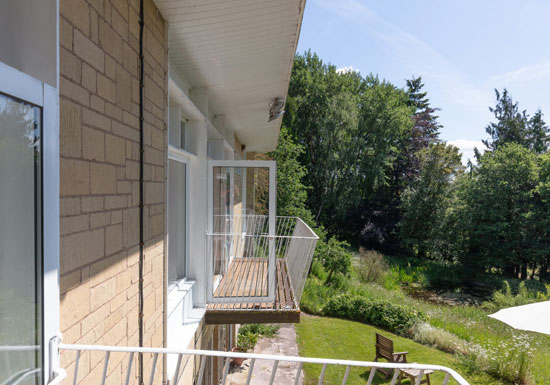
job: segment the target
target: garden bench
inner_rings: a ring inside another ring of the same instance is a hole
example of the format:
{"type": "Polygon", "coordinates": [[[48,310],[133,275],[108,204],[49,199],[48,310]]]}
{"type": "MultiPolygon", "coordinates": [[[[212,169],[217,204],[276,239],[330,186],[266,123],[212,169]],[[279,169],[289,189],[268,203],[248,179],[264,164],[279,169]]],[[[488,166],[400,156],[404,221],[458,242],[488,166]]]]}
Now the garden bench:
{"type": "MultiPolygon", "coordinates": [[[[375,345],[376,351],[376,356],[374,360],[376,363],[380,357],[384,359],[391,363],[406,363],[407,361],[406,354],[407,356],[408,352],[394,352],[393,341],[388,338],[381,335],[375,332],[376,336],[376,341],[375,345]]],[[[393,371],[389,369],[385,369],[379,368],[378,371],[382,372],[385,376],[387,378],[393,371]]]]}

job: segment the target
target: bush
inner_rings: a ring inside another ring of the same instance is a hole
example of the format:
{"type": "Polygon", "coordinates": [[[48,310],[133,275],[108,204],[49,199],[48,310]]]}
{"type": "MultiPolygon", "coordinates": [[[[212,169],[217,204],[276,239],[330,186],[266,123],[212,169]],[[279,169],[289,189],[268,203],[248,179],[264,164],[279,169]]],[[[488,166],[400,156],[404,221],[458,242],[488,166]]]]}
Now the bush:
{"type": "Polygon", "coordinates": [[[383,285],[386,279],[386,275],[388,274],[389,268],[382,254],[373,250],[366,250],[361,248],[359,252],[359,256],[356,270],[360,280],[366,283],[377,283],[383,285]]]}
{"type": "Polygon", "coordinates": [[[272,337],[276,334],[279,329],[279,325],[261,324],[244,324],[239,329],[239,333],[247,334],[246,333],[254,334],[258,336],[267,337],[272,337]]]}
{"type": "Polygon", "coordinates": [[[412,338],[417,342],[422,343],[420,344],[431,346],[447,353],[452,353],[467,354],[469,350],[467,342],[453,334],[445,330],[434,327],[426,323],[417,323],[411,330],[412,338]]]}
{"type": "Polygon", "coordinates": [[[375,325],[400,334],[405,335],[413,325],[426,319],[425,315],[421,312],[404,306],[398,305],[388,302],[376,300],[369,300],[365,298],[357,296],[352,296],[348,294],[342,294],[331,298],[323,309],[325,315],[338,317],[375,325]]]}
{"type": "Polygon", "coordinates": [[[243,352],[247,352],[253,349],[258,339],[258,335],[251,333],[241,333],[241,331],[239,331],[239,333],[237,337],[237,350],[243,352]]]}
{"type": "Polygon", "coordinates": [[[239,329],[239,333],[237,336],[237,350],[243,352],[247,352],[253,349],[257,342],[259,337],[272,337],[276,334],[279,329],[279,325],[257,324],[248,324],[242,325],[239,329]]]}
{"type": "Polygon", "coordinates": [[[511,286],[508,281],[504,281],[503,290],[495,291],[492,296],[492,299],[483,303],[483,307],[489,311],[496,311],[504,308],[523,305],[540,301],[550,300],[550,285],[546,285],[546,292],[540,292],[529,291],[526,287],[524,281],[520,282],[516,294],[513,294],[511,286]]]}
{"type": "Polygon", "coordinates": [[[320,280],[310,277],[306,281],[300,304],[301,310],[309,314],[320,315],[322,314],[322,309],[329,299],[338,293],[338,290],[333,286],[324,285],[320,280]]]}
{"type": "Polygon", "coordinates": [[[335,274],[341,274],[349,277],[351,269],[351,253],[347,252],[350,246],[346,241],[339,241],[334,237],[332,237],[325,242],[318,242],[314,256],[322,265],[324,269],[328,274],[326,280],[327,284],[335,274]]]}
{"type": "Polygon", "coordinates": [[[327,273],[325,272],[323,267],[321,263],[317,260],[313,260],[311,267],[311,274],[323,281],[325,281],[327,277],[327,273]]]}

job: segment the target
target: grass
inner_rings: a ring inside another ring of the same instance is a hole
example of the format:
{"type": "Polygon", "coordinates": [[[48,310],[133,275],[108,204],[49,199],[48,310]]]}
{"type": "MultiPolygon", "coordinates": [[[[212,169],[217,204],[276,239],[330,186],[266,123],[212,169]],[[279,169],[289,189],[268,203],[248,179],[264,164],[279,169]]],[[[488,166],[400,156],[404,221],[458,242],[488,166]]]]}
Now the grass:
{"type": "MultiPolygon", "coordinates": [[[[463,375],[467,372],[467,368],[452,355],[420,344],[372,326],[356,322],[332,318],[303,315],[300,323],[296,325],[296,330],[300,356],[343,359],[367,361],[372,361],[375,356],[374,341],[376,332],[380,333],[393,340],[396,351],[409,351],[408,358],[409,362],[427,363],[441,365],[453,368],[463,375]]],[[[329,385],[341,385],[345,369],[344,367],[327,367],[324,384],[329,385]]],[[[473,385],[500,385],[505,384],[483,373],[466,374],[465,378],[473,385]]],[[[350,371],[347,384],[352,385],[364,385],[370,372],[362,368],[355,368],[350,371]]],[[[317,384],[321,369],[321,365],[304,365],[306,385],[317,384]]],[[[444,377],[443,373],[435,373],[431,376],[432,384],[442,383],[444,377]]],[[[380,375],[376,375],[374,384],[390,384],[391,378],[386,380],[380,375]]],[[[408,384],[408,380],[403,379],[403,384],[408,384]]],[[[448,384],[457,384],[454,380],[448,384]]]]}
{"type": "MultiPolygon", "coordinates": [[[[377,300],[384,300],[396,304],[408,306],[424,312],[428,317],[428,325],[436,329],[425,335],[426,327],[414,336],[418,340],[428,345],[434,346],[446,351],[449,345],[456,345],[457,337],[462,345],[468,346],[471,353],[464,355],[455,355],[466,372],[475,373],[485,372],[510,383],[520,383],[515,380],[518,376],[521,361],[525,359],[530,374],[521,383],[528,384],[550,384],[550,336],[516,330],[487,316],[491,313],[482,307],[470,305],[456,305],[452,306],[430,302],[410,296],[399,286],[410,281],[417,286],[422,277],[413,277],[414,271],[404,272],[402,268],[398,274],[394,274],[393,269],[390,277],[380,284],[363,282],[353,271],[351,279],[344,279],[327,286],[322,278],[324,272],[318,271],[320,266],[316,266],[307,281],[301,304],[304,311],[313,314],[322,314],[322,308],[329,298],[339,293],[345,292],[377,300]]],[[[390,269],[396,267],[390,261],[390,269]]],[[[459,368],[455,364],[452,368],[459,368]]]]}

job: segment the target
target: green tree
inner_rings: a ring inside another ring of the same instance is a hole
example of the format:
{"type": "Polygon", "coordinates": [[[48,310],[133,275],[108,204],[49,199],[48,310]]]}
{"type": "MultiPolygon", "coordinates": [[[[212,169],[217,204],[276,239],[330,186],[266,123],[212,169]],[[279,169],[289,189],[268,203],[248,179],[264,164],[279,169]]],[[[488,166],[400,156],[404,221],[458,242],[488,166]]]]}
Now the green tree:
{"type": "Polygon", "coordinates": [[[528,265],[536,261],[536,245],[532,242],[535,236],[533,229],[534,191],[539,183],[539,166],[536,155],[520,144],[503,144],[498,150],[484,154],[480,159],[480,164],[473,172],[469,190],[463,195],[466,201],[465,208],[469,226],[468,233],[469,240],[468,251],[460,258],[463,264],[483,269],[496,267],[509,276],[526,278],[528,265]]]}
{"type": "Polygon", "coordinates": [[[289,128],[295,141],[306,149],[299,160],[308,169],[303,183],[311,187],[308,196],[308,205],[317,221],[324,224],[333,233],[342,233],[344,229],[349,230],[347,234],[351,238],[359,232],[363,221],[360,207],[367,207],[380,187],[388,185],[393,165],[399,151],[399,145],[412,125],[410,117],[412,110],[407,104],[408,96],[404,91],[373,76],[362,77],[354,72],[342,74],[337,72],[334,66],[325,64],[314,54],[307,52],[296,56],[285,110],[284,125],[289,128]]]}
{"type": "MultiPolygon", "coordinates": [[[[532,219],[534,226],[532,233],[532,243],[536,251],[536,261],[539,267],[539,278],[544,281],[550,281],[550,189],[550,154],[541,154],[538,159],[540,168],[539,181],[534,194],[533,202],[535,206],[535,210],[532,219]]],[[[535,271],[535,265],[532,270],[535,271]]]]}
{"type": "Polygon", "coordinates": [[[345,241],[341,242],[332,236],[327,242],[321,242],[317,244],[316,257],[321,263],[328,274],[326,282],[329,283],[336,272],[345,276],[349,276],[351,269],[351,254],[346,250],[349,248],[349,244],[345,241]]]}
{"type": "Polygon", "coordinates": [[[277,162],[277,215],[284,216],[296,216],[306,221],[309,225],[313,225],[313,218],[310,211],[306,208],[307,192],[308,188],[304,185],[303,180],[307,172],[305,168],[298,160],[304,153],[303,146],[294,142],[289,133],[287,128],[283,126],[280,133],[276,150],[268,154],[269,157],[277,162]]]}
{"type": "Polygon", "coordinates": [[[435,143],[422,150],[418,154],[420,169],[420,176],[411,183],[404,192],[402,201],[403,217],[400,228],[400,237],[403,245],[410,252],[419,257],[434,256],[440,236],[439,232],[443,224],[443,220],[449,203],[449,194],[453,180],[463,170],[460,153],[456,147],[442,143],[435,143]]]}
{"type": "Polygon", "coordinates": [[[490,135],[491,139],[482,141],[490,150],[496,150],[508,143],[515,143],[523,146],[537,153],[542,153],[548,150],[549,139],[548,137],[549,129],[542,117],[542,113],[539,109],[531,119],[525,110],[520,111],[518,102],[513,100],[507,89],[503,89],[502,93],[495,89],[496,101],[496,106],[488,108],[494,116],[496,121],[489,124],[486,128],[486,132],[490,135]]]}

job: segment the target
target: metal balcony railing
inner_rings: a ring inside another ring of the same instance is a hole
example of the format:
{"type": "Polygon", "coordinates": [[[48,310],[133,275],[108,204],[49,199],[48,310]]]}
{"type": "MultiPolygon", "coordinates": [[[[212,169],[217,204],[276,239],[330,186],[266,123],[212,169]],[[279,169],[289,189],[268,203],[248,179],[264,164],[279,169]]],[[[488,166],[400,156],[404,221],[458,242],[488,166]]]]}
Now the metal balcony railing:
{"type": "Polygon", "coordinates": [[[191,372],[196,380],[195,385],[204,385],[208,358],[222,359],[223,369],[221,373],[221,385],[225,385],[228,380],[229,369],[232,358],[245,358],[250,360],[246,383],[248,385],[255,383],[255,376],[264,374],[254,370],[255,362],[259,360],[272,361],[269,385],[277,384],[276,377],[277,371],[280,364],[297,363],[296,373],[294,377],[294,384],[299,385],[303,364],[317,365],[321,367],[321,373],[317,384],[322,385],[326,371],[329,366],[337,366],[345,368],[341,384],[346,385],[351,368],[357,367],[371,369],[366,384],[372,385],[377,369],[394,369],[391,385],[395,385],[399,377],[401,370],[414,369],[420,371],[415,385],[419,385],[425,371],[444,372],[444,379],[441,385],[447,385],[451,379],[460,385],[470,385],[460,374],[449,368],[437,365],[387,363],[287,356],[270,355],[200,350],[179,350],[155,348],[120,347],[92,345],[72,345],[60,344],[58,347],[62,354],[69,352],[77,352],[70,364],[73,374],[72,383],[76,385],[83,379],[79,377],[79,360],[83,352],[103,352],[101,378],[94,379],[97,384],[105,385],[109,369],[109,365],[113,355],[117,354],[116,363],[126,362],[125,375],[120,381],[124,381],[124,385],[129,385],[133,373],[132,369],[137,353],[146,355],[148,371],[144,373],[144,383],[150,385],[155,384],[155,378],[162,375],[162,365],[158,359],[164,355],[178,355],[177,367],[173,377],[169,379],[171,385],[176,385],[180,383],[185,366],[192,365],[191,372]],[[119,356],[125,354],[126,358],[119,356]]]}
{"type": "Polygon", "coordinates": [[[278,289],[286,299],[285,290],[291,292],[292,299],[288,298],[286,300],[299,303],[309,268],[318,239],[317,235],[298,217],[276,217],[274,234],[269,233],[269,217],[262,215],[219,215],[214,217],[214,233],[207,235],[208,264],[207,269],[209,273],[208,303],[261,303],[274,302],[278,289]]]}

